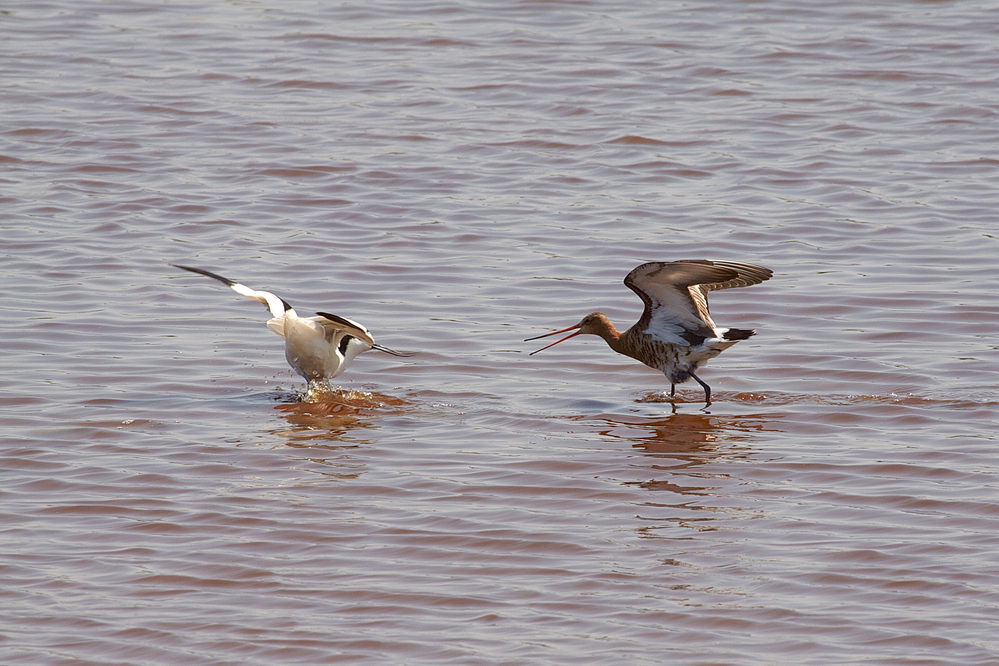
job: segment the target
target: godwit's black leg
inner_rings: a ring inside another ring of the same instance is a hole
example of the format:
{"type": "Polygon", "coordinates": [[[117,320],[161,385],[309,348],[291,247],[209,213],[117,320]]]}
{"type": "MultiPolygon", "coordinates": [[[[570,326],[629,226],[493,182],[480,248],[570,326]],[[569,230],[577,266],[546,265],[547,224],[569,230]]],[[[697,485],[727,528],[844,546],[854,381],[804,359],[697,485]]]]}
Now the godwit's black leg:
{"type": "Polygon", "coordinates": [[[708,407],[711,403],[711,390],[709,386],[692,372],[688,372],[689,376],[694,379],[701,385],[704,390],[705,394],[705,407],[708,407]]]}

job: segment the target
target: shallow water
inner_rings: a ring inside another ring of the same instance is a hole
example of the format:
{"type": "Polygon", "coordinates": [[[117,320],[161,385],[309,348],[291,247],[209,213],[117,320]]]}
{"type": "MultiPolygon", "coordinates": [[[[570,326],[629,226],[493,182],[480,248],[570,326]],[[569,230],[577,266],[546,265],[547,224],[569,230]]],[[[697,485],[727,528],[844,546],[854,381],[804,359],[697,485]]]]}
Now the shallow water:
{"type": "Polygon", "coordinates": [[[995,664],[999,659],[999,506],[996,264],[999,78],[992,7],[960,2],[848,3],[383,2],[69,3],[9,2],[2,14],[6,91],[0,142],[4,343],[2,624],[3,664],[348,663],[995,664]],[[707,411],[694,384],[683,385],[674,410],[662,376],[583,336],[531,357],[529,337],[572,324],[598,308],[623,328],[638,318],[642,304],[620,281],[639,262],[685,258],[747,261],[777,271],[766,284],[711,294],[718,325],[759,329],[699,372],[715,392],[707,411]],[[168,267],[168,262],[199,266],[280,295],[306,314],[322,309],[361,321],[388,347],[419,352],[409,359],[366,353],[341,377],[343,389],[307,404],[260,307],[215,282],[168,267]]]}

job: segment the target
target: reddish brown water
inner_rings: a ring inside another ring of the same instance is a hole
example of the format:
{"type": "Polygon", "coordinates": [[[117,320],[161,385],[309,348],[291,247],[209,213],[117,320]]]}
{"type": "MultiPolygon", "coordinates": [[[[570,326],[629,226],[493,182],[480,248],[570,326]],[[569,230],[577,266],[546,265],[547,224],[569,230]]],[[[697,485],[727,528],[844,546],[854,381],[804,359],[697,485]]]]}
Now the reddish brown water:
{"type": "Polygon", "coordinates": [[[5,89],[0,137],[4,332],[0,663],[9,664],[999,664],[999,391],[995,268],[999,254],[999,17],[988,2],[648,2],[125,2],[11,0],[0,14],[5,89]],[[664,399],[665,379],[589,336],[529,357],[538,344],[521,342],[600,308],[622,328],[637,319],[641,304],[620,280],[642,261],[686,258],[747,261],[776,269],[769,283],[711,295],[717,323],[760,330],[701,370],[717,401],[704,412],[696,386],[684,385],[675,413],[664,399]],[[294,402],[301,381],[288,368],[262,308],[214,282],[170,268],[167,261],[203,267],[281,295],[306,315],[321,309],[358,319],[389,347],[420,352],[410,359],[367,353],[341,378],[345,391],[313,405],[294,402]]]}

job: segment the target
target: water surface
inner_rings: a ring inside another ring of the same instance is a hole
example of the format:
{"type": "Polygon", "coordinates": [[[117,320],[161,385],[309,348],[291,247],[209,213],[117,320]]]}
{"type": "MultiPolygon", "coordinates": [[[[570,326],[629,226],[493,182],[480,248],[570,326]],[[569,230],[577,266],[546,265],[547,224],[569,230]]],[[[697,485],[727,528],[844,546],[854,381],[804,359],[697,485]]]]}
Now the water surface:
{"type": "Polygon", "coordinates": [[[118,3],[15,0],[0,14],[5,91],[0,150],[4,351],[3,416],[2,662],[9,664],[609,664],[995,664],[999,658],[999,509],[996,264],[999,157],[999,60],[993,7],[969,2],[838,3],[518,2],[224,2],[118,3]],[[620,280],[641,262],[688,258],[746,261],[777,271],[764,285],[711,294],[717,323],[760,331],[703,369],[717,401],[704,411],[697,386],[684,384],[674,410],[663,377],[590,339],[578,338],[533,357],[524,338],[569,325],[598,308],[623,328],[638,318],[642,305],[620,280]],[[279,294],[305,314],[325,310],[364,322],[382,344],[419,353],[410,359],[365,353],[341,379],[343,391],[308,405],[261,308],[212,281],[168,267],[168,261],[202,267],[279,294]]]}

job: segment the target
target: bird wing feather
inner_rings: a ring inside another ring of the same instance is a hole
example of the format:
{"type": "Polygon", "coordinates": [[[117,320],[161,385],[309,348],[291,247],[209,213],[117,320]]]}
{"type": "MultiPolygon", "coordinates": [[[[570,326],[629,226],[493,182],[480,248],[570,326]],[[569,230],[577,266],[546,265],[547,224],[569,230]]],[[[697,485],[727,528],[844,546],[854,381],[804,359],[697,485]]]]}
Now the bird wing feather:
{"type": "Polygon", "coordinates": [[[681,260],[677,263],[706,264],[731,270],[735,273],[734,277],[718,282],[706,282],[690,286],[689,289],[691,297],[703,319],[711,324],[714,329],[714,325],[710,318],[707,296],[710,291],[749,286],[757,284],[767,280],[773,275],[773,270],[749,264],[733,262],[698,260],[681,260]]]}
{"type": "MultiPolygon", "coordinates": [[[[233,280],[203,269],[174,264],[168,264],[171,266],[205,276],[219,281],[227,285],[237,293],[245,297],[262,303],[271,313],[274,318],[279,317],[286,312],[293,311],[291,305],[271,292],[257,291],[233,280]]],[[[271,328],[283,336],[283,332],[271,326],[271,328]]]]}
{"type": "Polygon", "coordinates": [[[371,346],[375,344],[374,340],[370,333],[364,326],[357,322],[338,315],[322,312],[317,312],[317,316],[309,318],[323,326],[325,330],[327,339],[330,339],[344,335],[350,335],[371,346]]]}
{"type": "Polygon", "coordinates": [[[642,299],[645,309],[637,326],[657,338],[676,344],[697,344],[702,340],[716,335],[715,326],[710,317],[706,294],[713,290],[753,285],[768,279],[773,274],[769,269],[741,263],[700,260],[681,260],[673,262],[650,262],[634,268],[623,282],[642,299]]]}
{"type": "Polygon", "coordinates": [[[270,329],[283,338],[285,337],[285,329],[284,325],[285,319],[283,316],[273,318],[267,321],[266,324],[270,329]]]}
{"type": "Polygon", "coordinates": [[[734,271],[737,275],[730,279],[719,282],[699,283],[700,288],[705,291],[710,291],[755,285],[767,280],[773,275],[773,271],[766,268],[749,264],[733,262],[698,260],[681,260],[675,263],[685,263],[708,264],[734,271]]]}

